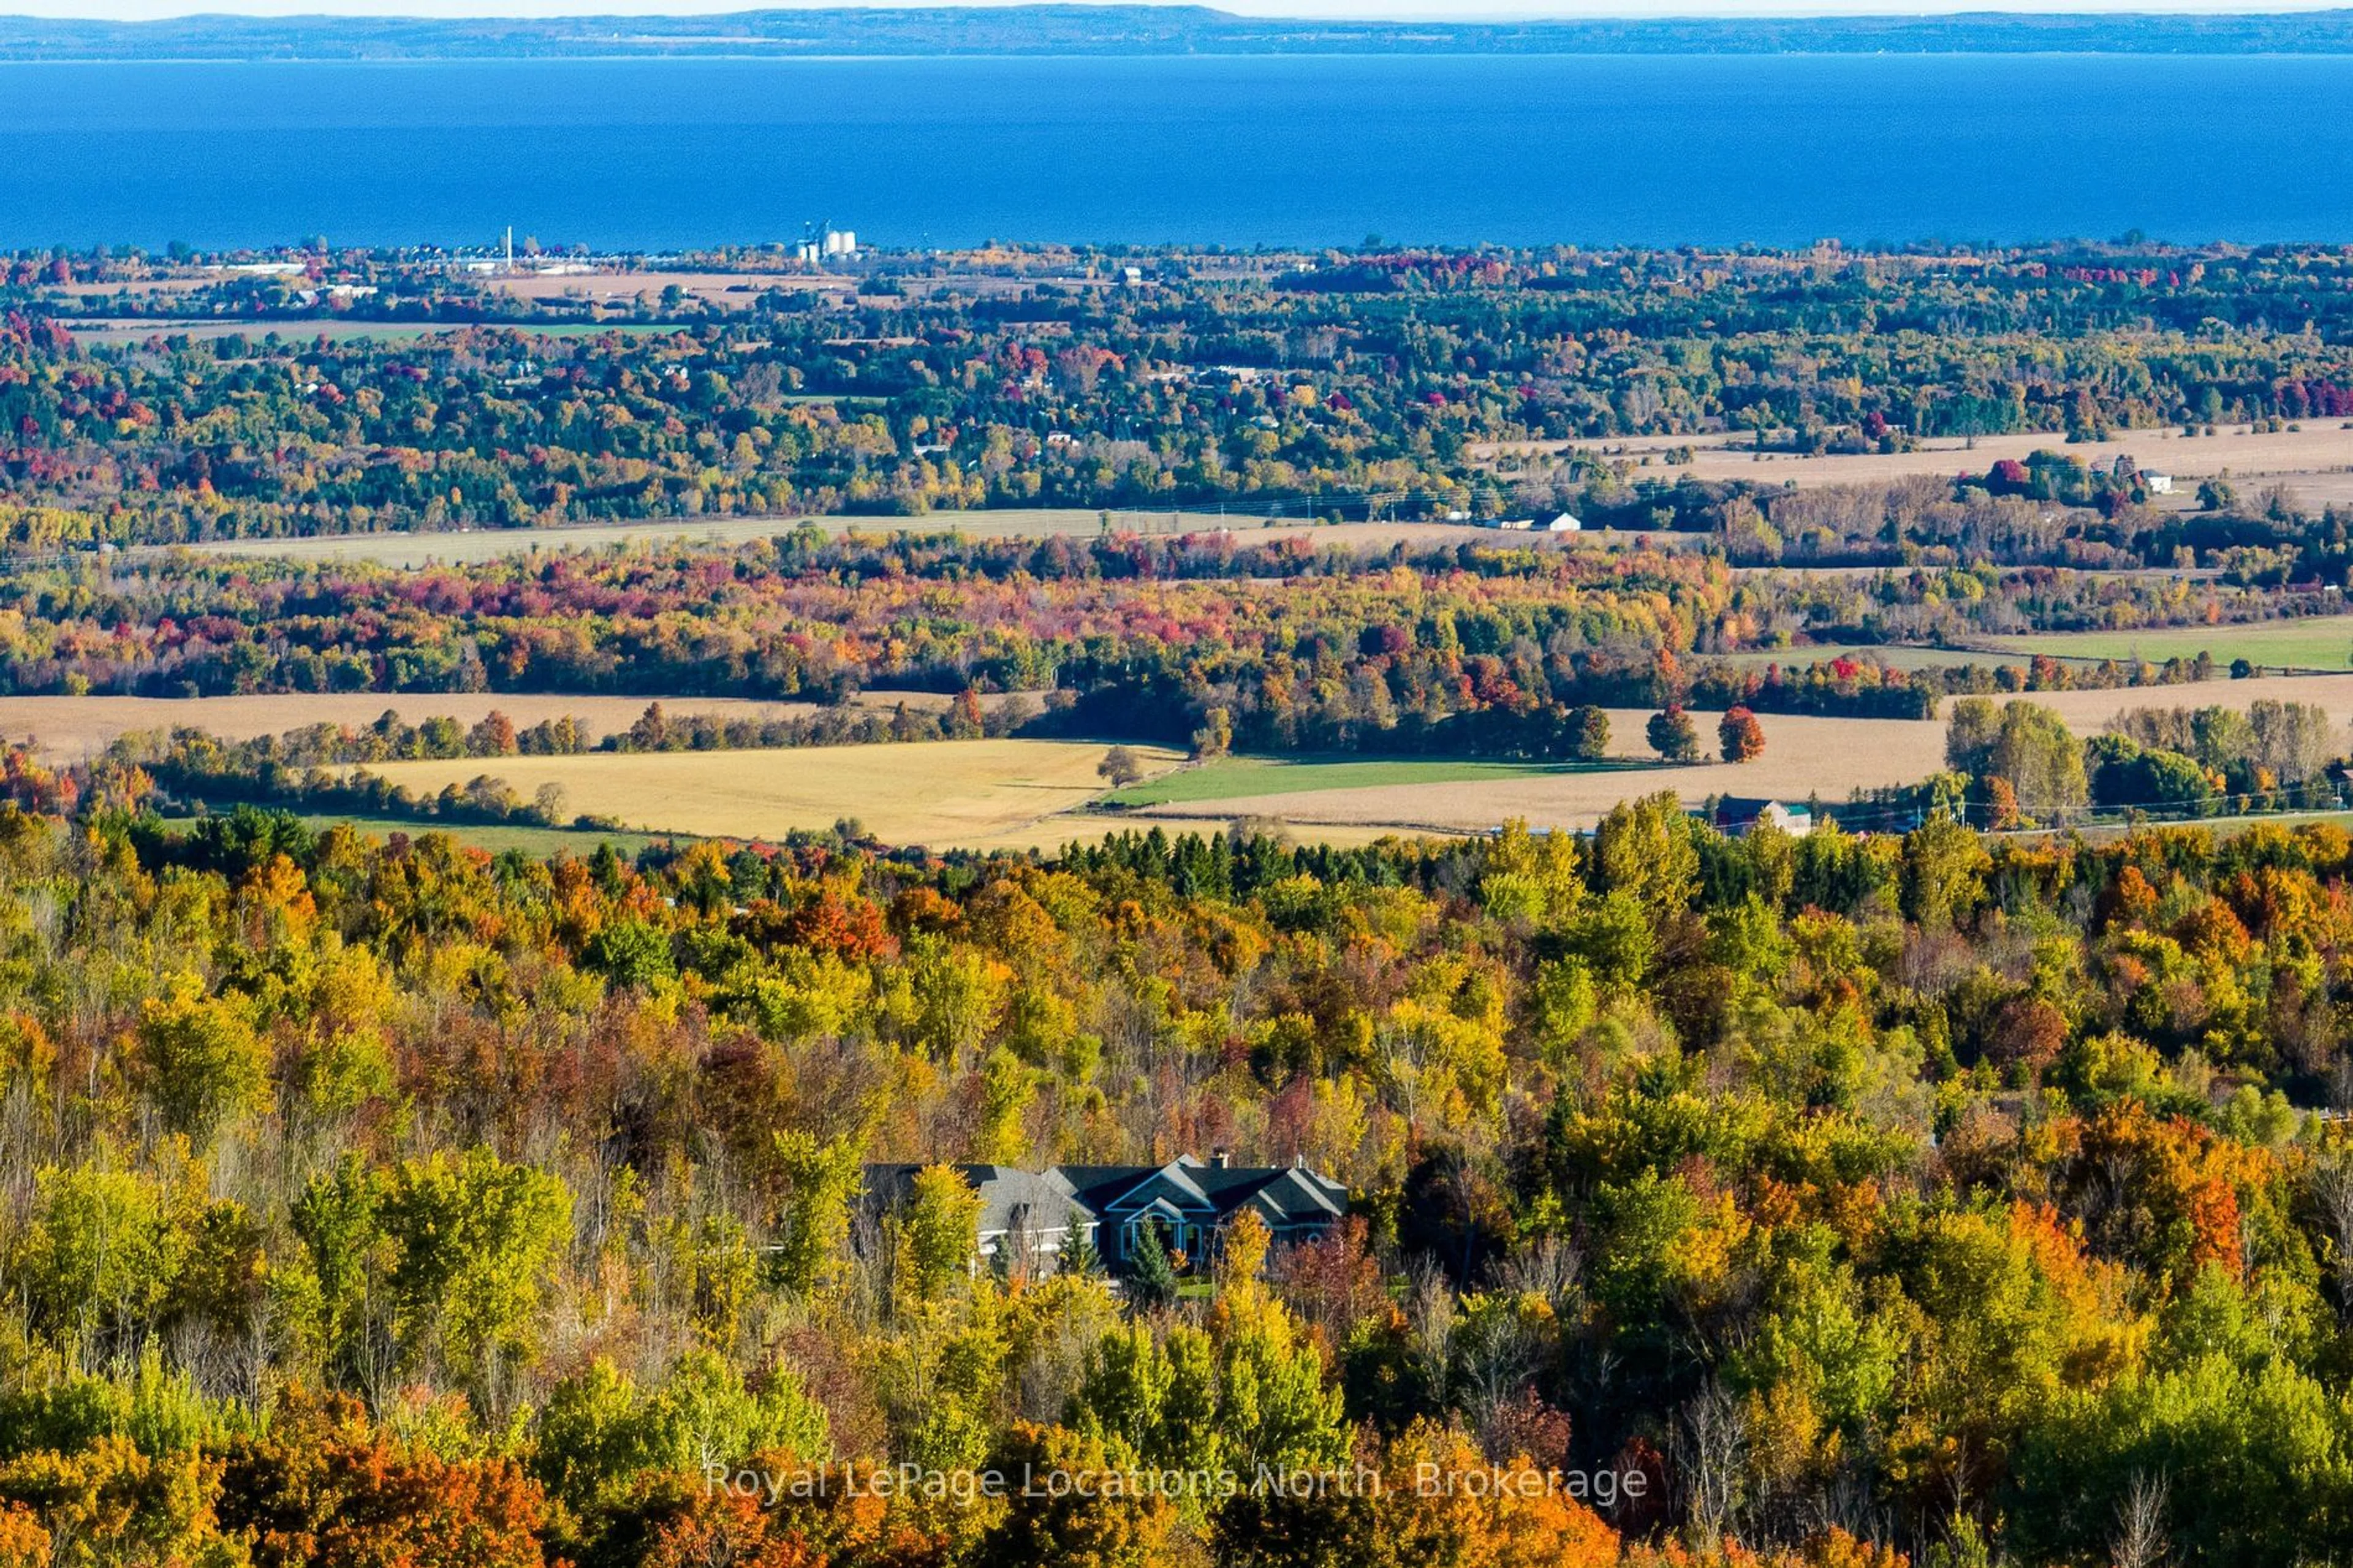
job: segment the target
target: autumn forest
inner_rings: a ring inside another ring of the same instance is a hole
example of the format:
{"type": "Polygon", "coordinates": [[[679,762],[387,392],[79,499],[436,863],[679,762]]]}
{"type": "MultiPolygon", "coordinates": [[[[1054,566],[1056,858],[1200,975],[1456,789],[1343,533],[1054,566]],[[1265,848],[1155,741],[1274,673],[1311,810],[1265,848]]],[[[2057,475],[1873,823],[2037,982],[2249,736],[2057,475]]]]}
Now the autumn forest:
{"type": "Polygon", "coordinates": [[[0,1568],[2266,1568],[2353,1562],[2353,746],[2327,676],[2352,663],[2353,516],[2334,495],[2079,455],[2111,436],[2320,435],[2353,417],[2353,252],[2166,246],[2002,250],[1195,253],[884,258],[831,293],[765,253],[690,258],[725,286],[607,307],[514,297],[407,253],[306,249],[242,273],[68,251],[0,262],[0,700],[172,706],[72,748],[12,729],[0,745],[0,1568]],[[1060,847],[929,849],[840,821],[776,835],[638,831],[499,778],[522,761],[736,752],[783,776],[822,754],[981,741],[1102,747],[1107,785],[1248,762],[1495,766],[1626,781],[1590,821],[1504,819],[1449,835],[1158,825],[1110,795],[1060,847]],[[1154,1166],[1214,1152],[1339,1183],[1345,1215],[1302,1239],[1249,1215],[1197,1247],[1148,1226],[1145,1260],[976,1250],[983,1197],[959,1168],[1154,1166]],[[1869,792],[1822,780],[1737,821],[1676,773],[1788,756],[1783,722],[1941,734],[1942,769],[1869,792]],[[568,544],[562,526],[723,517],[750,533],[568,544]],[[1906,459],[1935,442],[1939,469],[1801,484],[1768,461],[1906,459]],[[412,561],[296,548],[420,534],[468,542],[412,561]],[[364,772],[435,759],[481,773],[434,795],[364,772]],[[1740,443],[1754,475],[1695,472],[1680,442],[1740,443]],[[267,698],[286,722],[230,733],[206,716],[267,698]],[[1077,510],[1081,526],[965,527],[1008,510],[1077,510]],[[90,330],[74,289],[104,286],[129,329],[90,330]],[[593,726],[561,705],[623,700],[635,721],[593,726]],[[1576,534],[1475,527],[1563,511],[1576,534]],[[903,1203],[869,1190],[879,1166],[912,1169],[903,1203]],[[2114,697],[2101,729],[2049,704],[2114,697]],[[373,726],[303,710],[364,697],[373,726]]]}

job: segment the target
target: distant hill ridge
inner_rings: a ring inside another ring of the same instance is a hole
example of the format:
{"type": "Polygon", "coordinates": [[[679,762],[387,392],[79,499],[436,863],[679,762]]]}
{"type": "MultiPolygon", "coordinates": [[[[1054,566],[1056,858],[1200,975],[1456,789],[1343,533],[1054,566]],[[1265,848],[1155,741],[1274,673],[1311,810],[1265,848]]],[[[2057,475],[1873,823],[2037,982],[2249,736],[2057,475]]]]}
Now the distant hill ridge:
{"type": "Polygon", "coordinates": [[[1234,16],[1209,7],[1039,5],[974,9],[749,11],[714,16],[457,19],[434,18],[196,16],[140,23],[0,16],[0,61],[207,60],[406,60],[448,58],[1023,55],[1332,54],[1398,52],[1656,54],[1883,53],[2353,54],[2353,10],[2260,15],[2027,15],[1984,13],[1933,16],[1611,19],[1473,23],[1319,21],[1234,16]]]}

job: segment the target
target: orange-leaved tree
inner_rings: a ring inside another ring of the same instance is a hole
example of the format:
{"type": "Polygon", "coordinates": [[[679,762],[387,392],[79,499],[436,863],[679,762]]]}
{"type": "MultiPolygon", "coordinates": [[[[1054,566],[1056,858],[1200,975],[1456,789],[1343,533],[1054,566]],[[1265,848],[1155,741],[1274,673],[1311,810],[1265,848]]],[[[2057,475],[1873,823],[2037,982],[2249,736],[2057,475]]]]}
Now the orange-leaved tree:
{"type": "Polygon", "coordinates": [[[1760,723],[1747,707],[1736,705],[1725,711],[1719,723],[1718,731],[1722,756],[1725,762],[1746,763],[1761,754],[1765,747],[1765,736],[1760,723]]]}

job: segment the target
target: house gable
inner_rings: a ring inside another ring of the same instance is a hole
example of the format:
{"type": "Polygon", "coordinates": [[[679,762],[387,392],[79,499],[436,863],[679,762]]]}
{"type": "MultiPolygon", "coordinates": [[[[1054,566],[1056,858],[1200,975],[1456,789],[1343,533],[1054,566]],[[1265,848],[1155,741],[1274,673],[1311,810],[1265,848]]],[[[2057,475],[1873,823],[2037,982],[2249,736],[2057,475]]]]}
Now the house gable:
{"type": "Polygon", "coordinates": [[[1187,1157],[1181,1158],[1149,1173],[1125,1191],[1100,1205],[1098,1212],[1105,1215],[1124,1215],[1157,1204],[1166,1204],[1175,1211],[1192,1215],[1214,1214],[1219,1206],[1190,1173],[1200,1167],[1187,1157]]]}

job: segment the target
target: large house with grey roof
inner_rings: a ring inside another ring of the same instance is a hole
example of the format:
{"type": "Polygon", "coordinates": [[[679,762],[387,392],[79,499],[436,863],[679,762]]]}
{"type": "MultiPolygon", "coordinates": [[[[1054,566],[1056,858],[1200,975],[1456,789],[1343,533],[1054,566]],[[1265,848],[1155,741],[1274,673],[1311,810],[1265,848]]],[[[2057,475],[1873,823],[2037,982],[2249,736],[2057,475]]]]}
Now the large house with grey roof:
{"type": "MultiPolygon", "coordinates": [[[[1038,1173],[986,1163],[953,1166],[980,1199],[976,1238],[976,1263],[995,1268],[1000,1258],[1031,1275],[1054,1272],[1063,1249],[1083,1236],[1108,1269],[1121,1270],[1133,1255],[1143,1226],[1156,1226],[1165,1247],[1200,1261],[1215,1257],[1223,1230],[1246,1211],[1257,1214],[1277,1246],[1318,1238],[1343,1216],[1349,1200],[1346,1187],[1303,1166],[1236,1166],[1220,1152],[1206,1163],[1187,1153],[1162,1165],[1063,1165],[1038,1173]]],[[[920,1165],[878,1164],[866,1167],[866,1205],[872,1218],[905,1204],[920,1165]]]]}

